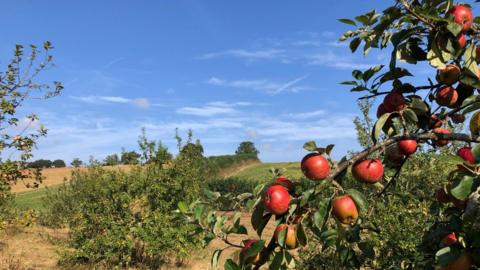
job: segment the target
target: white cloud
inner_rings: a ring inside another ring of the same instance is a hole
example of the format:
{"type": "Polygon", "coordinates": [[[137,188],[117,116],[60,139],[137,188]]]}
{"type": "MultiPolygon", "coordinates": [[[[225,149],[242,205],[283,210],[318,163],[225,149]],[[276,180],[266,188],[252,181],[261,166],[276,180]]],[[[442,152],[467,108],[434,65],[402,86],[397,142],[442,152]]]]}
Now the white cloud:
{"type": "Polygon", "coordinates": [[[308,119],[316,117],[324,116],[327,113],[323,110],[315,110],[317,111],[298,113],[292,113],[287,115],[290,117],[296,119],[308,119]]]}
{"type": "Polygon", "coordinates": [[[84,102],[94,104],[114,103],[125,104],[131,104],[137,107],[146,109],[150,107],[151,105],[149,100],[145,98],[139,98],[131,99],[123,97],[117,96],[85,96],[81,97],[75,96],[71,96],[71,98],[84,102]]]}
{"type": "Polygon", "coordinates": [[[358,63],[351,57],[347,57],[336,54],[331,51],[324,53],[319,53],[307,56],[308,64],[313,65],[318,65],[341,69],[365,69],[369,68],[375,64],[368,64],[358,63]]]}
{"type": "Polygon", "coordinates": [[[246,59],[252,61],[252,60],[269,59],[274,59],[285,58],[284,50],[276,49],[252,50],[240,49],[233,49],[229,50],[204,54],[199,57],[199,59],[210,59],[222,57],[232,57],[246,59]]]}
{"type": "Polygon", "coordinates": [[[304,75],[306,76],[299,77],[284,83],[273,82],[269,80],[265,79],[255,80],[235,80],[231,81],[222,79],[215,77],[210,78],[207,83],[212,85],[219,86],[237,88],[257,90],[261,90],[273,95],[286,91],[289,92],[297,92],[302,90],[311,89],[307,86],[299,86],[298,83],[302,81],[308,77],[308,75],[304,75]]]}
{"type": "Polygon", "coordinates": [[[225,114],[233,114],[239,112],[234,107],[242,107],[255,105],[250,102],[236,102],[230,103],[222,101],[217,101],[215,102],[211,102],[201,107],[183,107],[176,110],[178,114],[190,115],[208,117],[225,114]]]}

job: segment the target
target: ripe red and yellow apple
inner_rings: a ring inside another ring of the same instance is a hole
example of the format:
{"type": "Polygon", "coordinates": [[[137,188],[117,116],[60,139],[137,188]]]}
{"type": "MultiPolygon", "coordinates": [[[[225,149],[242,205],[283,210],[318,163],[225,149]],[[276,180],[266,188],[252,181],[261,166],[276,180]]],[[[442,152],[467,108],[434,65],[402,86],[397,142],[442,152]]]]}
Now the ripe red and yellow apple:
{"type": "Polygon", "coordinates": [[[411,155],[416,152],[418,145],[416,140],[410,139],[404,139],[406,140],[401,140],[397,142],[398,150],[399,148],[400,152],[407,156],[411,155]]]}
{"type": "Polygon", "coordinates": [[[452,85],[458,81],[460,77],[461,73],[461,72],[460,68],[456,65],[452,64],[448,64],[445,68],[438,70],[437,79],[439,82],[448,85],[452,85]]]}
{"type": "Polygon", "coordinates": [[[406,102],[405,99],[401,93],[397,91],[393,90],[393,91],[386,95],[383,101],[383,105],[385,110],[388,112],[399,111],[403,110],[406,106],[406,102]]]}
{"type": "Polygon", "coordinates": [[[303,158],[301,162],[301,169],[305,176],[310,179],[315,181],[322,180],[327,178],[330,171],[330,166],[327,159],[322,155],[318,153],[310,153],[303,158]]]}
{"type": "Polygon", "coordinates": [[[277,243],[279,243],[278,238],[281,231],[286,230],[284,242],[287,249],[294,249],[298,247],[298,243],[296,235],[297,225],[295,224],[288,225],[286,224],[282,224],[278,225],[274,232],[274,236],[277,240],[277,243]]]}
{"type": "Polygon", "coordinates": [[[466,146],[461,148],[457,151],[457,155],[463,159],[465,161],[471,164],[475,164],[477,163],[472,151],[472,148],[466,146]]]}
{"type": "Polygon", "coordinates": [[[469,6],[461,4],[458,4],[448,11],[448,15],[449,14],[453,15],[453,18],[454,22],[462,26],[462,31],[464,32],[469,30],[473,23],[473,16],[471,8],[469,6]]]}
{"type": "MultiPolygon", "coordinates": [[[[448,134],[452,133],[447,129],[443,128],[437,128],[433,130],[434,133],[439,134],[448,134]]],[[[434,144],[439,147],[447,145],[449,142],[450,141],[446,140],[441,139],[443,140],[438,140],[434,141],[434,144]]]]}
{"type": "Polygon", "coordinates": [[[279,177],[275,179],[274,184],[275,185],[280,185],[284,187],[289,191],[293,191],[294,187],[294,183],[287,178],[283,177],[279,177]]]}
{"type": "Polygon", "coordinates": [[[457,43],[460,49],[466,48],[465,47],[467,42],[466,37],[466,35],[462,33],[460,33],[456,38],[457,43]]]}
{"type": "Polygon", "coordinates": [[[287,189],[280,185],[273,185],[268,188],[265,192],[263,196],[263,202],[265,209],[276,215],[281,215],[285,214],[288,210],[291,197],[287,189]]]}
{"type": "Polygon", "coordinates": [[[437,103],[441,106],[453,107],[456,105],[458,98],[458,93],[454,88],[450,86],[446,86],[438,90],[438,91],[435,98],[437,103]]]}
{"type": "MultiPolygon", "coordinates": [[[[254,239],[249,239],[244,242],[244,247],[243,247],[241,252],[241,256],[245,256],[244,255],[250,247],[252,245],[256,242],[259,241],[254,239]]],[[[247,260],[249,263],[254,264],[258,263],[260,260],[260,253],[259,253],[254,256],[249,257],[247,260]]]]}
{"type": "Polygon", "coordinates": [[[369,183],[375,183],[381,180],[383,176],[384,170],[383,164],[380,160],[376,159],[365,159],[357,162],[353,165],[352,169],[352,173],[354,178],[362,182],[369,183]]]}
{"type": "Polygon", "coordinates": [[[349,224],[353,223],[357,220],[358,216],[358,210],[356,205],[354,201],[350,195],[344,195],[337,197],[332,200],[332,211],[333,215],[337,218],[340,223],[345,224],[349,224]]]}

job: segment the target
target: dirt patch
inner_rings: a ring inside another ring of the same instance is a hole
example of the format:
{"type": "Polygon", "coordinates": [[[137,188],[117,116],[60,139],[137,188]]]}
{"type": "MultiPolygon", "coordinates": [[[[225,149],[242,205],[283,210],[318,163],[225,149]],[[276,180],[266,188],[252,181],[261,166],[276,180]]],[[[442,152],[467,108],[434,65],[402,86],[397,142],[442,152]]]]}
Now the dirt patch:
{"type": "Polygon", "coordinates": [[[226,178],[231,177],[237,174],[242,171],[255,166],[261,163],[260,161],[256,160],[247,160],[238,163],[234,165],[222,170],[219,172],[219,176],[222,177],[226,178]]]}
{"type": "Polygon", "coordinates": [[[66,240],[68,236],[68,232],[64,229],[60,230],[55,230],[37,226],[29,228],[17,227],[10,227],[0,234],[0,269],[58,269],[57,264],[59,257],[60,246],[53,244],[66,240]]]}

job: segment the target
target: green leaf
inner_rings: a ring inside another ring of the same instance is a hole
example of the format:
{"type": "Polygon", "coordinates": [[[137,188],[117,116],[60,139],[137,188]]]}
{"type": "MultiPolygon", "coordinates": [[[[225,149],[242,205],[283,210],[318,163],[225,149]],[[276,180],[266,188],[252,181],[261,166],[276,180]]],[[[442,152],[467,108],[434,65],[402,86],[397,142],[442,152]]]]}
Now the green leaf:
{"type": "Polygon", "coordinates": [[[392,113],[385,113],[379,118],[375,124],[372,135],[372,139],[375,144],[378,140],[383,127],[389,118],[391,114],[392,113]]]}
{"type": "Polygon", "coordinates": [[[477,77],[478,73],[478,65],[476,61],[476,46],[473,44],[471,44],[466,48],[464,56],[465,58],[465,62],[464,66],[474,78],[477,77]]]}
{"type": "Polygon", "coordinates": [[[305,232],[302,224],[300,222],[297,226],[296,234],[298,242],[301,246],[306,246],[308,242],[308,239],[305,232]]]}
{"type": "Polygon", "coordinates": [[[447,26],[447,30],[455,36],[457,36],[462,30],[462,26],[454,22],[449,22],[447,26]]]}
{"type": "Polygon", "coordinates": [[[333,149],[335,145],[334,144],[330,144],[326,146],[325,151],[326,154],[329,155],[331,154],[331,152],[333,149]]]}
{"type": "Polygon", "coordinates": [[[474,190],[474,178],[471,176],[465,175],[455,187],[450,190],[451,195],[457,199],[460,200],[465,200],[474,190]]]}
{"type": "Polygon", "coordinates": [[[367,201],[364,195],[359,191],[355,189],[348,189],[344,191],[346,192],[346,194],[350,195],[359,209],[360,214],[361,213],[365,213],[367,209],[367,201]]]}
{"type": "Polygon", "coordinates": [[[224,265],[224,269],[227,270],[241,270],[241,269],[232,259],[228,259],[228,261],[227,259],[224,265]]]}
{"type": "Polygon", "coordinates": [[[247,259],[255,256],[259,253],[264,249],[264,244],[265,244],[264,240],[258,240],[252,244],[249,248],[244,251],[243,252],[241,258],[241,264],[243,265],[246,261],[247,259]]]}
{"type": "Polygon", "coordinates": [[[314,151],[318,148],[315,142],[316,141],[309,141],[307,142],[303,145],[303,148],[308,151],[314,151]]]}
{"type": "Polygon", "coordinates": [[[314,215],[313,218],[315,226],[319,229],[323,229],[321,228],[326,217],[328,213],[329,208],[330,200],[329,198],[324,198],[326,199],[321,200],[318,205],[317,210],[314,215]]]}
{"type": "Polygon", "coordinates": [[[452,262],[453,261],[460,255],[460,251],[449,246],[441,249],[435,254],[436,260],[441,266],[445,266],[452,262]]]}
{"type": "Polygon", "coordinates": [[[429,110],[429,108],[427,104],[420,98],[414,97],[412,98],[411,99],[410,108],[412,108],[417,114],[420,113],[427,113],[429,110]]]}
{"type": "Polygon", "coordinates": [[[273,214],[267,213],[269,214],[264,215],[264,206],[261,200],[255,207],[251,217],[251,222],[252,226],[260,238],[265,227],[272,215],[273,214]]]}
{"type": "Polygon", "coordinates": [[[260,184],[256,186],[253,191],[254,196],[258,196],[260,193],[261,192],[262,192],[265,186],[265,184],[260,184]]]}
{"type": "Polygon", "coordinates": [[[384,66],[385,65],[377,65],[365,71],[362,77],[363,81],[367,82],[371,77],[381,70],[384,66]]]}
{"type": "Polygon", "coordinates": [[[269,266],[269,270],[276,270],[280,269],[281,266],[284,260],[284,253],[282,252],[275,252],[274,255],[273,259],[270,264],[269,266]]]}
{"type": "Polygon", "coordinates": [[[355,22],[356,21],[354,21],[350,19],[339,19],[337,20],[343,23],[355,26],[357,26],[355,22]]]}
{"type": "Polygon", "coordinates": [[[343,81],[345,82],[341,82],[340,84],[345,85],[357,85],[359,84],[355,81],[343,81]]]}
{"type": "Polygon", "coordinates": [[[388,81],[398,79],[407,76],[414,76],[406,69],[397,67],[387,72],[381,77],[380,82],[383,83],[388,81]]]}
{"type": "Polygon", "coordinates": [[[178,209],[181,211],[179,212],[186,213],[188,212],[188,206],[186,202],[182,201],[181,200],[178,204],[178,209]]]}
{"type": "Polygon", "coordinates": [[[216,270],[217,269],[218,261],[223,250],[222,249],[218,249],[214,251],[211,261],[211,264],[212,270],[216,270]]]}
{"type": "Polygon", "coordinates": [[[277,238],[277,239],[279,246],[284,247],[285,247],[285,244],[287,232],[287,227],[284,227],[286,228],[282,230],[278,233],[277,238]]]}
{"type": "Polygon", "coordinates": [[[476,144],[472,149],[472,154],[474,155],[475,159],[477,162],[480,161],[480,144],[476,144]]]}
{"type": "Polygon", "coordinates": [[[359,70],[354,70],[352,71],[352,75],[355,79],[359,80],[362,80],[363,76],[363,72],[359,70]]]}
{"type": "Polygon", "coordinates": [[[361,42],[361,39],[360,38],[357,38],[353,39],[350,43],[349,48],[350,48],[352,53],[354,53],[357,49],[361,42]]]}
{"type": "Polygon", "coordinates": [[[402,113],[406,120],[411,123],[416,123],[418,122],[418,118],[414,111],[411,109],[407,109],[409,108],[402,110],[402,113]]]}

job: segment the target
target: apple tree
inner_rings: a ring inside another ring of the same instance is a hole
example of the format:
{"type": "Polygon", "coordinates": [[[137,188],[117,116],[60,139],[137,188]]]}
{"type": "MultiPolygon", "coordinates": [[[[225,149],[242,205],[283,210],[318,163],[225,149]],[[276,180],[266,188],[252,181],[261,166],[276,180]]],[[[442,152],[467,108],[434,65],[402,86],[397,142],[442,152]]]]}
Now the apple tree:
{"type": "Polygon", "coordinates": [[[38,80],[39,74],[53,66],[53,57],[50,52],[53,48],[52,44],[46,41],[40,49],[34,45],[30,45],[28,54],[25,54],[25,50],[23,46],[18,43],[15,47],[12,59],[8,61],[4,71],[0,71],[0,211],[7,202],[9,197],[10,185],[20,180],[32,177],[35,181],[32,186],[38,185],[41,180],[41,176],[38,170],[27,170],[27,160],[32,157],[32,149],[35,147],[37,139],[47,134],[47,129],[42,125],[36,125],[39,119],[34,113],[21,118],[18,111],[28,99],[47,99],[59,95],[63,88],[62,83],[55,81],[52,83],[45,83],[38,80]]]}
{"type": "MultiPolygon", "coordinates": [[[[335,249],[339,265],[348,268],[362,267],[361,257],[370,256],[373,247],[362,245],[362,239],[376,230],[368,223],[371,210],[361,189],[349,187],[345,179],[349,170],[355,180],[363,186],[378,191],[378,198],[384,196],[401,175],[405,162],[415,154],[420,145],[438,153],[456,141],[464,145],[455,153],[451,153],[451,160],[457,164],[456,169],[442,176],[449,182],[431,194],[442,204],[439,210],[431,212],[435,221],[430,227],[425,228],[424,269],[469,269],[480,266],[480,143],[480,96],[477,91],[480,87],[480,48],[478,44],[480,33],[480,17],[473,17],[471,6],[449,0],[398,0],[382,12],[371,11],[351,19],[338,20],[354,28],[342,35],[339,41],[349,41],[349,48],[353,53],[361,49],[366,56],[373,49],[391,51],[388,65],[377,65],[365,70],[352,70],[352,80],[341,82],[364,100],[383,99],[377,109],[377,120],[372,126],[370,139],[363,140],[367,146],[363,151],[346,155],[337,162],[330,158],[334,145],[320,147],[313,141],[305,143],[304,148],[309,152],[301,162],[301,169],[312,184],[309,188],[301,187],[284,178],[277,178],[271,183],[258,186],[251,194],[243,194],[235,199],[242,201],[252,210],[251,225],[259,237],[234,244],[229,238],[229,234],[247,234],[247,228],[239,222],[241,214],[229,215],[216,213],[211,206],[213,201],[223,199],[220,193],[210,193],[208,197],[191,204],[179,203],[179,209],[205,236],[205,244],[216,237],[231,247],[239,249],[224,263],[225,269],[258,269],[266,264],[271,269],[295,268],[295,254],[290,251],[308,245],[309,236],[318,239],[324,249],[335,249]],[[433,78],[418,76],[416,80],[424,83],[411,83],[413,75],[410,64],[432,69],[433,78]],[[277,229],[267,238],[263,236],[264,228],[272,218],[277,229]],[[469,117],[469,132],[458,132],[458,127],[469,117]]],[[[215,269],[224,248],[213,253],[212,264],[215,269]]]]}

